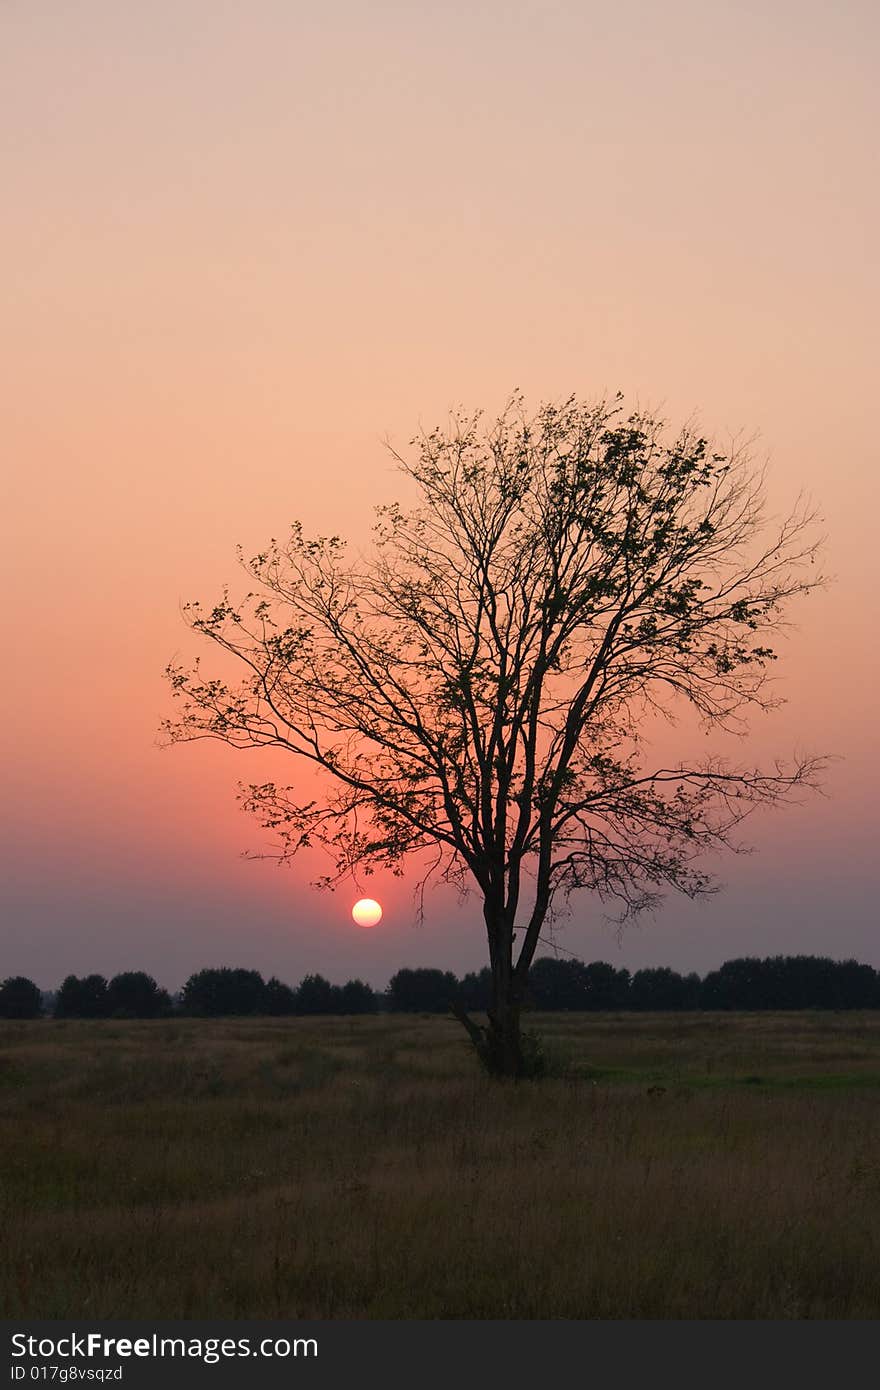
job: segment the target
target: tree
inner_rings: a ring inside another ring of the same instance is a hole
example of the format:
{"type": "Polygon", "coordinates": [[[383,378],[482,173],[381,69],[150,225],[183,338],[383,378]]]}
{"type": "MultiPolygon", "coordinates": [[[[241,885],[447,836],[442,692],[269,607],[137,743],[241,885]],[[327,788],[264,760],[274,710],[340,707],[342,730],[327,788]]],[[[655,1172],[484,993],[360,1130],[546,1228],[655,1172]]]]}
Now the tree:
{"type": "Polygon", "coordinates": [[[54,1014],[56,1018],[74,1017],[89,1018],[100,1018],[107,1017],[109,1010],[106,979],[102,975],[93,974],[82,978],[71,975],[65,978],[56,996],[54,1014]]]}
{"type": "Polygon", "coordinates": [[[829,958],[802,955],[759,958],[741,958],[725,962],[718,970],[707,975],[700,988],[701,1007],[715,1009],[775,1010],[817,1008],[869,1008],[874,1006],[877,976],[872,967],[852,960],[836,962],[829,958]]]}
{"type": "Polygon", "coordinates": [[[348,980],[342,988],[341,993],[340,1011],[344,1014],[352,1014],[373,1013],[377,1011],[377,1002],[375,993],[369,985],[358,979],[348,980]]]}
{"type": "Polygon", "coordinates": [[[539,1010],[585,1010],[588,1006],[588,992],[584,964],[576,960],[543,957],[534,961],[529,975],[528,988],[531,1003],[539,1010]]]}
{"type": "Polygon", "coordinates": [[[26,977],[9,977],[0,984],[0,1017],[11,1019],[29,1019],[38,1017],[43,1013],[42,995],[35,983],[26,977]]]}
{"type": "Polygon", "coordinates": [[[834,1008],[859,1009],[875,1007],[880,1001],[878,994],[878,977],[876,972],[870,965],[857,963],[853,958],[845,961],[835,963],[835,971],[833,983],[833,1004],[834,1008]]]}
{"type": "Polygon", "coordinates": [[[302,980],[296,992],[296,1012],[300,1014],[330,1014],[340,1012],[341,994],[339,987],[333,985],[320,974],[309,974],[302,980]]]}
{"type": "Polygon", "coordinates": [[[480,971],[467,973],[459,984],[458,996],[462,1008],[469,1011],[486,1012],[492,1005],[492,979],[491,972],[487,966],[480,971]]]}
{"type": "Polygon", "coordinates": [[[626,1009],[629,1005],[630,973],[625,969],[618,969],[605,962],[593,962],[585,967],[585,979],[587,994],[587,1008],[593,1010],[609,1010],[626,1009]]]}
{"type": "Polygon", "coordinates": [[[142,970],[120,973],[111,979],[107,988],[107,1005],[110,1016],[126,1018],[154,1018],[171,1012],[171,1000],[166,990],[160,988],[154,978],[142,970]]]}
{"type": "Polygon", "coordinates": [[[693,1007],[693,983],[668,967],[639,969],[632,978],[629,994],[630,1007],[636,1010],[653,1011],[673,1011],[693,1007]]]}
{"type": "Polygon", "coordinates": [[[460,986],[454,974],[431,968],[404,969],[396,972],[389,982],[388,991],[389,1004],[392,1011],[447,1012],[457,1001],[460,986]]]}
{"type": "Polygon", "coordinates": [[[235,603],[227,590],[212,608],[186,605],[189,625],[224,654],[218,675],[172,663],[166,670],[181,713],[164,724],[169,742],[215,738],[239,748],[270,748],[313,765],[326,775],[327,792],[311,800],[275,780],[242,787],[242,801],[278,838],[277,858],[288,860],[302,847],[322,845],[334,856],[330,886],[351,874],[418,864],[421,886],[437,876],[480,894],[492,979],[492,1003],[486,1028],[458,1012],[483,1061],[495,1075],[523,1075],[520,1016],[530,968],[545,925],[573,892],[589,889],[626,919],[653,906],[668,888],[696,897],[717,886],[699,864],[705,852],[738,847],[735,830],[752,809],[781,802],[816,782],[821,762],[807,757],[765,768],[732,765],[719,755],[668,760],[650,757],[651,722],[691,709],[708,729],[745,731],[748,714],[777,704],[768,684],[772,638],[793,599],[817,586],[815,518],[801,502],[775,527],[765,516],[763,478],[742,447],[720,453],[690,426],[673,435],[649,413],[622,414],[621,403],[543,405],[531,419],[517,396],[493,425],[462,415],[412,441],[412,455],[395,455],[416,501],[378,508],[375,549],[365,558],[349,559],[338,536],[308,540],[299,525],[243,565],[254,588],[235,603]]]}
{"type": "Polygon", "coordinates": [[[295,991],[273,975],[265,984],[263,1008],[267,1014],[275,1016],[284,1016],[296,1014],[297,995],[295,991]]]}
{"type": "Polygon", "coordinates": [[[265,1011],[265,985],[259,972],[240,968],[221,967],[204,969],[192,975],[182,989],[182,1008],[185,1013],[212,1016],[256,1015],[265,1011]]]}
{"type": "Polygon", "coordinates": [[[689,1010],[698,1010],[701,1006],[702,980],[696,972],[691,972],[684,977],[684,984],[682,1008],[689,1010]]]}

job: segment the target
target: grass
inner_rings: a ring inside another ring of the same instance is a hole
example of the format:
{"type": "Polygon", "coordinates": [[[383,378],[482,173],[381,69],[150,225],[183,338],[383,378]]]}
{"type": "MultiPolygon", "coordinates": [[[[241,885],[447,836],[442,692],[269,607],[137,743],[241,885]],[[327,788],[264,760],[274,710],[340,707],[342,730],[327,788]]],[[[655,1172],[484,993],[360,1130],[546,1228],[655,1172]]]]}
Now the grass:
{"type": "Polygon", "coordinates": [[[429,1017],[131,1022],[44,1021],[0,1024],[0,1310],[5,1317],[84,1318],[878,1318],[880,1311],[880,1014],[546,1016],[531,1021],[545,1039],[554,1074],[540,1083],[496,1084],[481,1075],[457,1024],[429,1017]]]}

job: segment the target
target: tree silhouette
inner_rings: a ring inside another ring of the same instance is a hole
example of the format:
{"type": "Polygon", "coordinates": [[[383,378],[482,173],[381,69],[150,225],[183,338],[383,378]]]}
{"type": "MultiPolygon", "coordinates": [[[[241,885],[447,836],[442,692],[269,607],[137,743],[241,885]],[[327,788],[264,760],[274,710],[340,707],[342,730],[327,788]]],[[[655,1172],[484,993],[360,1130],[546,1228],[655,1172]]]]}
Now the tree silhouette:
{"type": "Polygon", "coordinates": [[[655,1011],[680,1010],[697,1006],[699,995],[699,979],[692,976],[684,978],[677,972],[667,967],[639,969],[632,978],[629,993],[630,1007],[636,1010],[655,1011]]]}
{"type": "Polygon", "coordinates": [[[627,969],[618,969],[605,962],[594,962],[585,966],[585,978],[587,993],[587,1008],[595,1010],[624,1009],[629,1006],[630,974],[627,969]]]}
{"type": "Polygon", "coordinates": [[[699,989],[700,1006],[707,1009],[777,1010],[816,1008],[869,1008],[878,1006],[878,976],[871,966],[851,960],[836,962],[829,958],[801,955],[760,958],[747,957],[730,960],[706,976],[699,989]]]}
{"type": "Polygon", "coordinates": [[[331,1014],[340,1012],[341,990],[319,974],[311,974],[304,977],[296,991],[296,1012],[302,1014],[331,1014]]]}
{"type": "Polygon", "coordinates": [[[352,1014],[373,1013],[377,1011],[377,1002],[375,993],[369,985],[358,979],[347,981],[342,987],[341,992],[340,1011],[344,1014],[352,1014]]]}
{"type": "Polygon", "coordinates": [[[182,991],[182,1009],[184,1013],[212,1016],[239,1015],[256,1015],[266,1011],[266,987],[259,972],[242,968],[221,967],[204,969],[192,975],[185,984],[182,991]]]}
{"type": "Polygon", "coordinates": [[[581,961],[543,957],[533,962],[528,981],[528,995],[533,1006],[540,1010],[585,1010],[588,1006],[588,992],[585,966],[581,961]]]}
{"type": "Polygon", "coordinates": [[[106,978],[97,973],[81,978],[71,975],[67,976],[62,983],[55,998],[54,1017],[59,1018],[71,1017],[92,1018],[108,1017],[109,1009],[106,978]]]}
{"type": "Polygon", "coordinates": [[[459,1015],[487,1067],[495,1074],[521,1076],[528,1066],[520,1042],[520,1012],[542,927],[572,892],[591,890],[626,918],[654,905],[669,887],[696,898],[716,887],[699,863],[704,852],[737,847],[735,829],[754,807],[778,803],[816,781],[820,763],[808,757],[766,768],[731,765],[719,756],[652,762],[647,736],[651,720],[690,706],[708,728],[745,730],[747,714],[776,704],[766,681],[775,654],[769,643],[793,599],[817,585],[815,519],[802,503],[775,526],[765,516],[763,481],[743,448],[720,452],[689,426],[672,436],[656,418],[612,403],[543,405],[531,419],[517,396],[494,424],[462,415],[412,441],[412,456],[395,455],[417,502],[379,508],[374,551],[350,560],[338,536],[308,540],[299,526],[243,564],[255,588],[238,604],[225,592],[215,607],[186,606],[190,626],[245,669],[240,684],[171,663],[166,670],[181,713],[164,725],[169,741],[216,738],[239,748],[273,748],[309,762],[326,773],[327,793],[306,801],[292,787],[269,782],[242,788],[242,801],[278,838],[278,857],[286,861],[304,846],[323,845],[334,858],[329,885],[357,871],[419,869],[421,887],[435,875],[480,893],[493,980],[488,1027],[479,1026],[459,1007],[459,1015]]]}
{"type": "Polygon", "coordinates": [[[459,987],[454,973],[431,968],[404,969],[396,972],[389,982],[388,993],[389,1004],[392,1011],[445,1012],[457,998],[459,987]]]}
{"type": "Polygon", "coordinates": [[[492,1005],[492,981],[491,970],[485,966],[481,971],[467,973],[458,985],[458,998],[463,1009],[482,1012],[488,1011],[492,1005]]]}
{"type": "Polygon", "coordinates": [[[142,971],[131,971],[119,974],[111,979],[107,988],[107,1005],[110,1016],[126,1018],[152,1018],[171,1013],[171,1000],[166,990],[160,988],[153,977],[142,971]]]}
{"type": "Polygon", "coordinates": [[[0,985],[0,1017],[11,1019],[37,1018],[43,1013],[42,995],[37,985],[28,978],[19,976],[6,978],[0,985]]]}
{"type": "Polygon", "coordinates": [[[283,1016],[295,1014],[297,1001],[296,992],[288,985],[279,980],[276,976],[272,976],[266,983],[263,995],[263,1009],[267,1014],[275,1016],[283,1016]]]}

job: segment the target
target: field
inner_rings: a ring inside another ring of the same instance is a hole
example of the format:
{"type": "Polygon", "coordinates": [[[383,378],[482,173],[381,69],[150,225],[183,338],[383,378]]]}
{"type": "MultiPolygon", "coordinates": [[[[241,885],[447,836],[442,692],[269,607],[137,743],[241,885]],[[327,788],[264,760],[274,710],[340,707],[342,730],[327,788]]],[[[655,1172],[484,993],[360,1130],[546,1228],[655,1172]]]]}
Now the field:
{"type": "Polygon", "coordinates": [[[590,1318],[880,1318],[880,1014],[545,1016],[530,1021],[546,1038],[555,1074],[542,1082],[498,1085],[481,1075],[455,1022],[431,1017],[3,1023],[0,1027],[0,1313],[7,1317],[590,1318]]]}

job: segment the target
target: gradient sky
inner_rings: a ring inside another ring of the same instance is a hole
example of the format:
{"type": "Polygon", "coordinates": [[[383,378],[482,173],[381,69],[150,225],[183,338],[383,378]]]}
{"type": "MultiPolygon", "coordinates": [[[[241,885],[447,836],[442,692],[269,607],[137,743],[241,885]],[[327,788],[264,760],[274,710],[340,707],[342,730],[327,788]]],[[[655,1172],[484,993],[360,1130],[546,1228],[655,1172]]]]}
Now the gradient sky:
{"type": "Polygon", "coordinates": [[[478,904],[437,892],[418,928],[407,886],[373,877],[362,886],[387,905],[384,923],[369,933],[350,925],[351,891],[319,896],[307,886],[320,864],[287,871],[238,857],[262,837],[235,805],[235,781],[260,777],[259,757],[208,744],[159,750],[156,729],[171,707],[161,673],[168,659],[198,650],[178,611],[187,598],[212,599],[235,573],[235,543],[253,551],[292,522],[366,541],[373,507],[400,491],[381,439],[405,440],[458,404],[496,411],[517,385],[531,401],[617,391],[678,421],[696,411],[707,433],[756,435],[779,507],[804,487],[823,509],[834,587],[805,601],[779,670],[788,705],[756,726],[749,752],[834,751],[826,798],[753,822],[754,856],[724,863],[725,894],[699,905],[676,901],[618,942],[596,903],[582,898],[558,942],[588,959],[705,970],[734,955],[807,951],[880,962],[876,917],[877,474],[878,8],[866,2],[624,0],[620,3],[341,3],[73,0],[1,0],[0,11],[3,489],[4,690],[0,976],[22,972],[53,988],[65,973],[145,968],[172,989],[203,964],[247,965],[295,982],[308,970],[382,985],[401,964],[477,969],[486,956],[478,904]]]}

